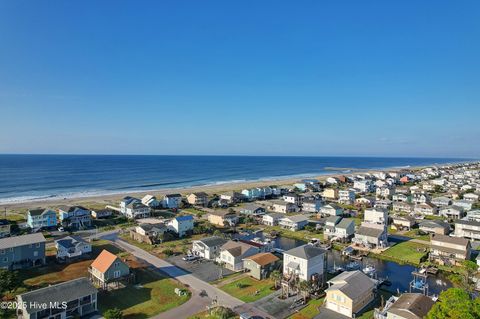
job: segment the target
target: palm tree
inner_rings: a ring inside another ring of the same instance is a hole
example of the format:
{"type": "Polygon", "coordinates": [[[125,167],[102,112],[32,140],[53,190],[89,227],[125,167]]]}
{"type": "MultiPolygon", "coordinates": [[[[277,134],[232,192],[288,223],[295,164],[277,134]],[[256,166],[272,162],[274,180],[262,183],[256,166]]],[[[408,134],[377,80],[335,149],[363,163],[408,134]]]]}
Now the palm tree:
{"type": "Polygon", "coordinates": [[[270,277],[273,281],[274,280],[275,289],[279,288],[278,287],[278,284],[281,280],[282,279],[282,275],[280,271],[278,270],[273,270],[270,275],[270,277]]]}
{"type": "Polygon", "coordinates": [[[310,291],[310,285],[308,281],[305,281],[303,280],[298,283],[298,289],[302,294],[304,299],[304,303],[306,303],[306,300],[309,295],[310,291]]]}

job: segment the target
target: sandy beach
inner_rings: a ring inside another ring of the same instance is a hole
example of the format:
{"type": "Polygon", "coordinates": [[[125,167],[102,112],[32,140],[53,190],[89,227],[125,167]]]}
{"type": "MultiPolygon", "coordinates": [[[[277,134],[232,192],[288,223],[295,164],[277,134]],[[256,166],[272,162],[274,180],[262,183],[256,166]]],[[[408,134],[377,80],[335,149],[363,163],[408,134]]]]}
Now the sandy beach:
{"type": "MultiPolygon", "coordinates": [[[[175,188],[168,188],[145,191],[132,191],[119,193],[115,194],[68,198],[60,198],[44,199],[32,201],[0,204],[0,208],[3,212],[4,208],[10,213],[24,213],[31,208],[41,207],[54,209],[62,205],[81,205],[91,209],[96,209],[105,208],[106,205],[119,206],[119,201],[127,195],[142,198],[144,195],[149,194],[162,198],[165,194],[178,193],[185,195],[195,192],[203,191],[209,194],[219,194],[230,191],[241,191],[242,189],[249,188],[272,185],[283,186],[291,186],[296,182],[302,179],[309,178],[314,178],[323,181],[329,177],[343,175],[336,173],[328,173],[322,175],[298,178],[298,177],[241,182],[209,185],[175,188]]],[[[384,169],[371,169],[365,170],[357,169],[348,173],[347,175],[385,171],[398,171],[404,168],[386,168],[384,169]]],[[[409,170],[417,170],[423,167],[410,167],[409,170]]]]}

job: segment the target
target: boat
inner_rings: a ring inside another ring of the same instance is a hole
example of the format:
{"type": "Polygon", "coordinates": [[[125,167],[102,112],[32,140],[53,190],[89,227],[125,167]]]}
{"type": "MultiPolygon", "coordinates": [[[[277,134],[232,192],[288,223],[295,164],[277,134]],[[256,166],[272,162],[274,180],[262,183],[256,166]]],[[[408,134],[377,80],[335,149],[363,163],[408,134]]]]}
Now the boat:
{"type": "Polygon", "coordinates": [[[327,243],[329,242],[325,243],[322,243],[318,245],[321,248],[326,250],[330,250],[332,247],[331,243],[327,243]]]}
{"type": "Polygon", "coordinates": [[[340,273],[344,271],[345,270],[344,267],[340,266],[337,266],[334,261],[333,267],[326,271],[330,274],[335,275],[340,273]]]}
{"type": "Polygon", "coordinates": [[[313,246],[317,246],[321,243],[320,239],[316,238],[312,238],[308,243],[313,246]]]}
{"type": "Polygon", "coordinates": [[[353,254],[354,252],[354,248],[350,246],[346,247],[346,248],[342,250],[342,255],[347,256],[349,256],[353,254]]]}
{"type": "Polygon", "coordinates": [[[371,264],[367,264],[362,270],[366,275],[372,276],[376,272],[376,268],[372,265],[371,264]]]}
{"type": "Polygon", "coordinates": [[[346,265],[346,269],[350,271],[353,270],[357,270],[361,268],[361,266],[358,262],[354,261],[351,262],[346,265]]]}

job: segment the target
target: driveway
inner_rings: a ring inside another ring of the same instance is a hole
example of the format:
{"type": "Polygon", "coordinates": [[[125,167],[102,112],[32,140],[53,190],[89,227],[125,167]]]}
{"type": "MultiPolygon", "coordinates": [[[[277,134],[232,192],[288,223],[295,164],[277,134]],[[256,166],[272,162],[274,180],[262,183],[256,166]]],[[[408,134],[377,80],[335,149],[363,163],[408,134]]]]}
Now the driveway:
{"type": "Polygon", "coordinates": [[[235,273],[214,263],[213,261],[202,259],[187,262],[182,259],[183,255],[179,255],[177,256],[173,256],[166,259],[169,263],[171,263],[184,270],[191,273],[196,277],[202,280],[207,282],[211,282],[219,279],[221,272],[225,276],[235,273]]]}

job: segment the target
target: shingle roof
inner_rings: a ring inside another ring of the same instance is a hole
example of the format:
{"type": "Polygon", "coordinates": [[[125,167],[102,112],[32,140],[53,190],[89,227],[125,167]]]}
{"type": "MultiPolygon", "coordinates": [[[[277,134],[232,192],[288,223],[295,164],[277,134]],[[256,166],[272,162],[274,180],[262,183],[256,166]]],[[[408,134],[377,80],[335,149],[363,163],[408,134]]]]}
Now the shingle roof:
{"type": "Polygon", "coordinates": [[[364,293],[369,291],[376,285],[371,278],[370,278],[361,271],[357,270],[358,271],[346,271],[337,276],[333,278],[328,282],[332,284],[326,291],[333,290],[339,290],[351,299],[355,299],[360,296],[364,293]]]}
{"type": "Polygon", "coordinates": [[[248,249],[253,248],[257,248],[252,245],[242,242],[234,241],[230,240],[223,245],[222,244],[221,250],[225,250],[229,252],[231,255],[235,257],[240,256],[245,253],[248,249]]]}
{"type": "Polygon", "coordinates": [[[228,241],[225,239],[220,237],[215,236],[204,238],[198,240],[200,241],[206,245],[208,247],[220,246],[226,243],[228,241]]]}
{"type": "Polygon", "coordinates": [[[361,226],[357,229],[356,234],[372,237],[376,237],[378,238],[384,231],[383,229],[370,227],[361,226]]]}
{"type": "Polygon", "coordinates": [[[184,221],[193,220],[193,216],[191,215],[184,215],[182,216],[178,216],[174,218],[178,221],[184,221]]]}
{"type": "Polygon", "coordinates": [[[26,307],[25,311],[30,314],[39,311],[38,307],[29,307],[35,302],[38,304],[45,304],[49,305],[50,303],[59,302],[59,303],[71,301],[91,294],[97,293],[97,290],[87,278],[80,278],[36,290],[19,295],[22,301],[26,303],[26,307]]]}
{"type": "Polygon", "coordinates": [[[93,262],[91,265],[91,267],[96,269],[103,273],[104,273],[108,270],[118,257],[110,252],[106,250],[103,250],[99,255],[93,262]]]}
{"type": "Polygon", "coordinates": [[[388,312],[396,315],[403,318],[408,319],[419,319],[424,318],[432,307],[434,303],[432,299],[422,294],[418,293],[403,293],[395,302],[389,309],[388,312]]]}
{"type": "Polygon", "coordinates": [[[338,228],[344,228],[348,227],[351,223],[353,223],[355,222],[351,219],[347,218],[343,218],[336,226],[338,228]]]}
{"type": "Polygon", "coordinates": [[[327,252],[323,249],[307,244],[305,244],[305,245],[294,248],[287,251],[284,253],[286,254],[300,258],[305,259],[310,259],[326,253],[327,252]]]}
{"type": "Polygon", "coordinates": [[[35,234],[30,234],[26,235],[10,237],[0,239],[0,249],[3,249],[16,247],[28,245],[32,244],[41,243],[46,241],[42,233],[33,233],[35,234]]]}
{"type": "Polygon", "coordinates": [[[38,216],[44,213],[44,212],[48,212],[51,211],[52,213],[56,213],[48,209],[38,208],[36,209],[32,209],[28,210],[29,214],[33,216],[38,216]]]}
{"type": "Polygon", "coordinates": [[[270,264],[279,260],[280,259],[271,253],[260,253],[246,258],[244,259],[250,260],[256,263],[261,266],[264,266],[270,264]]]}
{"type": "Polygon", "coordinates": [[[447,243],[464,246],[465,247],[469,244],[469,240],[464,238],[458,237],[453,237],[445,235],[439,234],[435,234],[431,236],[431,241],[438,241],[442,242],[447,243]]]}

